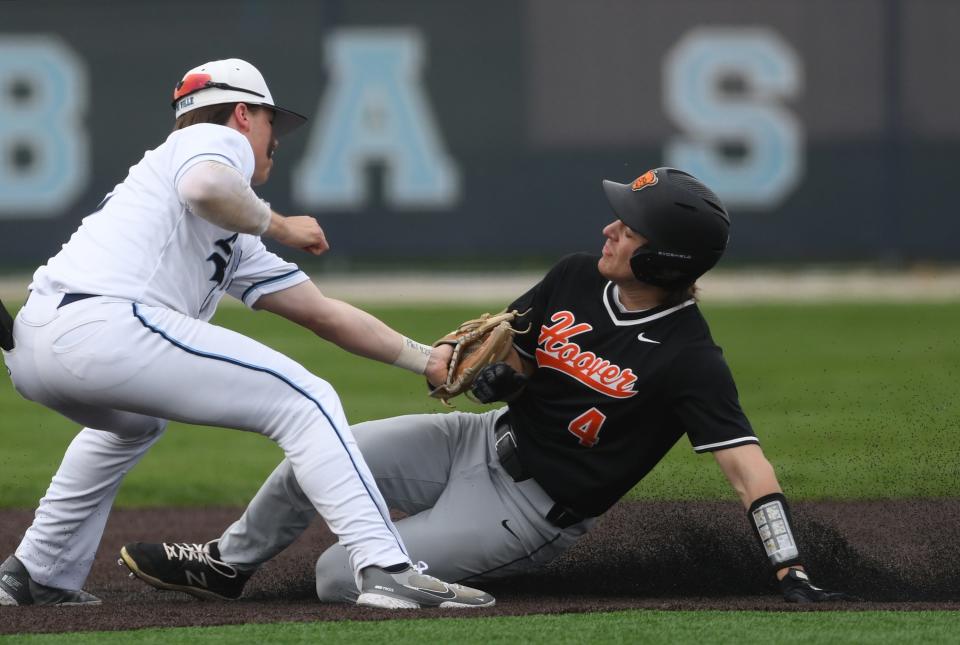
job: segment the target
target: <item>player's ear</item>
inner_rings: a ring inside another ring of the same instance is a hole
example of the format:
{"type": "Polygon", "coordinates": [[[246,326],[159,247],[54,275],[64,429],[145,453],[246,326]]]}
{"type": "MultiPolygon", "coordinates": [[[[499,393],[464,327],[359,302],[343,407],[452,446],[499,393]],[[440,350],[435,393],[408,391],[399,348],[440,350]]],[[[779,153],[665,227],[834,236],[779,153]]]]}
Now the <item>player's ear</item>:
{"type": "Polygon", "coordinates": [[[247,105],[241,102],[235,105],[230,119],[235,125],[236,129],[242,133],[250,132],[251,126],[251,120],[250,122],[251,113],[247,105]]]}

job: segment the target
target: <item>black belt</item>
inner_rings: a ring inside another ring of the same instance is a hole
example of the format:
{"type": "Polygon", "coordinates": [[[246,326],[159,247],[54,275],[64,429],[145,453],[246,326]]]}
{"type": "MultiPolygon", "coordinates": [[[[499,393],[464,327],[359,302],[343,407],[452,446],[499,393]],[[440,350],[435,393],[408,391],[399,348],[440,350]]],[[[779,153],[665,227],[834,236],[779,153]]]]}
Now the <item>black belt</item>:
{"type": "MultiPolygon", "coordinates": [[[[498,419],[495,426],[495,446],[498,458],[502,467],[515,482],[521,482],[530,479],[531,475],[524,469],[519,457],[519,452],[515,434],[509,422],[508,414],[503,414],[498,419]]],[[[566,528],[583,521],[587,518],[556,502],[546,515],[546,519],[557,528],[566,528]]]]}
{"type": "MultiPolygon", "coordinates": [[[[71,293],[65,293],[56,308],[58,309],[78,301],[94,297],[97,297],[101,294],[71,293]]],[[[30,290],[24,304],[27,302],[32,294],[30,290]]]]}
{"type": "Polygon", "coordinates": [[[10,351],[14,348],[13,331],[13,318],[0,300],[0,348],[6,351],[10,351]]]}
{"type": "Polygon", "coordinates": [[[510,477],[516,482],[525,481],[531,477],[524,469],[519,457],[519,453],[515,434],[507,419],[508,414],[504,414],[498,418],[495,428],[495,444],[497,455],[501,465],[510,477]]]}
{"type": "Polygon", "coordinates": [[[72,293],[66,293],[63,297],[57,307],[58,309],[78,301],[98,296],[98,294],[72,293]]]}

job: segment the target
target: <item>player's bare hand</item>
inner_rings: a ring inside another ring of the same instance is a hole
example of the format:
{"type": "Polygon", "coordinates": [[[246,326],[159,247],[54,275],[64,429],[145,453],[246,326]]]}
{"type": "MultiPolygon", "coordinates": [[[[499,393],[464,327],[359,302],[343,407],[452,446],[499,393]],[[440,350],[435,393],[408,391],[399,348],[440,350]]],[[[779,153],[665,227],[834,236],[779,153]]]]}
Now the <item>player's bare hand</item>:
{"type": "Polygon", "coordinates": [[[433,348],[426,367],[425,375],[430,386],[435,388],[446,381],[448,371],[448,367],[454,350],[453,346],[444,344],[433,348]]]}
{"type": "Polygon", "coordinates": [[[274,213],[269,226],[264,235],[273,239],[286,246],[303,250],[314,255],[320,255],[329,249],[329,245],[326,239],[324,231],[314,217],[307,215],[285,217],[274,213]]]}

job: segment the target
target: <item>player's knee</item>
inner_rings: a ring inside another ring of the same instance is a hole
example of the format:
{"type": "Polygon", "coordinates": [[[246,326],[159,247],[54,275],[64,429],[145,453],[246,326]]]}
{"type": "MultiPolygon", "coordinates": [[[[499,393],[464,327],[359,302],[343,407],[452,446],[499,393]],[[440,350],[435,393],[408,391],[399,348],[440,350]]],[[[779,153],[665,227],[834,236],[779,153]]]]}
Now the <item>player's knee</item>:
{"type": "Polygon", "coordinates": [[[345,549],[335,544],[321,555],[316,564],[316,589],[318,598],[322,602],[337,603],[354,603],[359,595],[353,572],[349,565],[345,549]]]}
{"type": "Polygon", "coordinates": [[[145,442],[152,441],[164,432],[168,423],[166,420],[158,419],[151,419],[144,417],[143,419],[139,419],[135,422],[121,427],[120,431],[115,433],[122,442],[141,444],[145,442]]]}
{"type": "Polygon", "coordinates": [[[328,398],[338,399],[338,395],[332,385],[327,381],[311,373],[306,373],[303,378],[297,381],[298,386],[301,388],[306,398],[321,402],[325,402],[328,398]]]}

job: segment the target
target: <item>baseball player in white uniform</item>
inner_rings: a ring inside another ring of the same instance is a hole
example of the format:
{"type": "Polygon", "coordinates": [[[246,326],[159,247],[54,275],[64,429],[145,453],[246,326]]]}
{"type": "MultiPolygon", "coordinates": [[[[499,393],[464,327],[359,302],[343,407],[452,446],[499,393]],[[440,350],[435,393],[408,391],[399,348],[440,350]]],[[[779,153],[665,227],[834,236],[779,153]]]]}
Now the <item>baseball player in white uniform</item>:
{"type": "MultiPolygon", "coordinates": [[[[289,358],[245,336],[208,323],[222,297],[228,293],[251,308],[268,310],[306,327],[353,353],[403,367],[439,381],[446,364],[428,348],[401,335],[375,318],[343,302],[324,297],[301,270],[265,249],[260,236],[318,255],[328,248],[322,229],[311,216],[283,217],[251,190],[269,178],[278,136],[303,123],[305,117],[276,106],[260,72],[242,59],[212,61],[189,71],[173,92],[177,123],[166,141],[144,155],[56,255],[34,273],[27,302],[13,321],[13,349],[2,353],[17,392],[85,426],[72,441],[16,552],[0,565],[0,605],[101,603],[83,589],[115,495],[124,476],[161,436],[169,420],[254,431],[269,437],[283,449],[305,494],[349,552],[360,594],[358,604],[381,607],[490,606],[495,600],[481,591],[436,580],[413,565],[352,435],[339,400],[331,386],[289,358]]],[[[217,563],[218,543],[173,545],[179,558],[217,563]]],[[[124,552],[124,560],[134,573],[148,580],[146,572],[124,552]]]]}

